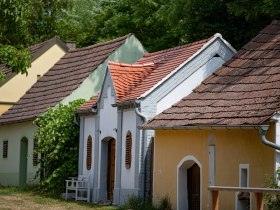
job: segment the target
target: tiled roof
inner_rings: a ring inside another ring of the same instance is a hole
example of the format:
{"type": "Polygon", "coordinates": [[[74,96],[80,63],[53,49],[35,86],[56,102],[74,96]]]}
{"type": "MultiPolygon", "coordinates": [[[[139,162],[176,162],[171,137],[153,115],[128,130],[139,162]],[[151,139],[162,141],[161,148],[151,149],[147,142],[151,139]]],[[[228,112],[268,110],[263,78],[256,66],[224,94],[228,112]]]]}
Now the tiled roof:
{"type": "MultiPolygon", "coordinates": [[[[173,71],[205,45],[212,37],[211,38],[188,44],[177,47],[156,52],[152,53],[147,53],[140,59],[134,64],[129,64],[113,62],[109,62],[109,68],[114,84],[117,96],[116,101],[118,103],[134,100],[140,98],[140,96],[153,87],[165,77],[173,71]]],[[[92,103],[92,100],[89,100],[88,104],[92,103]]],[[[79,110],[83,110],[81,107],[79,110]]]]}
{"type": "Polygon", "coordinates": [[[50,107],[54,106],[76,89],[83,81],[92,72],[109,57],[110,54],[123,44],[130,35],[126,35],[117,39],[70,51],[63,56],[38,82],[34,84],[20,100],[11,108],[0,117],[0,125],[31,120],[43,113],[50,107]]]}
{"type": "Polygon", "coordinates": [[[99,94],[95,96],[94,96],[88,101],[85,103],[80,107],[79,108],[76,112],[79,113],[79,114],[92,112],[92,109],[94,106],[95,108],[99,99],[99,94]]]}
{"type": "Polygon", "coordinates": [[[131,92],[135,88],[156,68],[156,64],[153,62],[138,64],[127,64],[123,63],[109,62],[109,66],[110,72],[112,77],[116,92],[116,102],[121,102],[124,97],[131,92]]]}
{"type": "Polygon", "coordinates": [[[188,126],[207,125],[227,126],[244,125],[259,125],[266,122],[274,113],[280,110],[280,21],[274,21],[264,29],[253,39],[247,44],[229,61],[225,64],[199,86],[189,95],[144,125],[145,128],[172,128],[188,126]]]}
{"type": "MultiPolygon", "coordinates": [[[[64,48],[65,51],[68,51],[68,47],[56,36],[54,36],[54,37],[50,39],[40,43],[34,45],[29,47],[28,49],[31,51],[31,55],[32,59],[33,60],[37,58],[43,53],[50,47],[56,43],[59,43],[62,48],[64,48]]],[[[6,75],[7,78],[10,78],[13,74],[11,69],[6,67],[5,65],[1,64],[0,67],[6,75]]]]}
{"type": "Polygon", "coordinates": [[[143,64],[152,62],[156,64],[156,67],[139,85],[130,91],[127,95],[122,98],[122,101],[137,99],[141,97],[141,95],[148,91],[183,63],[205,45],[211,38],[192,43],[173,48],[152,53],[147,53],[140,59],[135,64],[143,64]]]}

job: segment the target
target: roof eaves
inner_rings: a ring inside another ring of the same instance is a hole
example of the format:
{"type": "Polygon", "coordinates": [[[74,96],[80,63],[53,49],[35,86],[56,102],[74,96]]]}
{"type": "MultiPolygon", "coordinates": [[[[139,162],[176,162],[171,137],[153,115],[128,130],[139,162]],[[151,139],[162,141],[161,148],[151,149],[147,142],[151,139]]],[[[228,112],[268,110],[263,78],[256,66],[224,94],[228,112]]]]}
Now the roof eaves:
{"type": "Polygon", "coordinates": [[[143,98],[150,94],[152,92],[159,86],[168,79],[180,69],[192,60],[202,52],[208,47],[217,39],[219,38],[220,39],[235,53],[236,53],[236,51],[227,41],[223,39],[221,34],[217,33],[207,42],[197,51],[184,62],[181,64],[175,69],[162,79],[150,89],[144,93],[137,99],[142,98],[143,98]]]}
{"type": "Polygon", "coordinates": [[[198,125],[174,126],[155,126],[145,125],[146,124],[137,127],[140,129],[145,130],[202,130],[225,129],[260,129],[258,128],[262,125],[198,125]]]}
{"type": "Polygon", "coordinates": [[[31,121],[35,120],[37,116],[33,116],[35,117],[31,117],[17,120],[12,120],[4,122],[0,122],[0,126],[3,126],[11,124],[20,123],[31,121]]]}

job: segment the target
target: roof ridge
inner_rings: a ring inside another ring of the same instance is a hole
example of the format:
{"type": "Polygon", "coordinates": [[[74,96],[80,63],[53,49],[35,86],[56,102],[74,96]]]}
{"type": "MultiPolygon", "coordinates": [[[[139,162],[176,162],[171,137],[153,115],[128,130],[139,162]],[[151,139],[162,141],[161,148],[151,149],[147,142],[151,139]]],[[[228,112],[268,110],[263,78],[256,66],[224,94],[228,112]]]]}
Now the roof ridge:
{"type": "Polygon", "coordinates": [[[152,61],[144,63],[139,64],[137,63],[132,64],[121,62],[108,61],[109,66],[110,64],[113,65],[117,65],[121,67],[146,67],[151,66],[151,67],[155,65],[157,63],[153,61],[152,61]]]}
{"type": "Polygon", "coordinates": [[[205,42],[206,43],[212,38],[214,37],[214,35],[209,38],[205,39],[204,39],[189,43],[175,47],[162,50],[150,53],[143,54],[145,55],[142,57],[154,56],[152,55],[160,54],[173,51],[183,48],[190,47],[190,46],[205,42]]]}
{"type": "Polygon", "coordinates": [[[130,33],[129,34],[119,37],[117,37],[117,38],[106,41],[102,41],[95,44],[84,47],[71,50],[70,52],[75,52],[87,50],[93,48],[94,48],[105,45],[110,44],[116,42],[122,41],[133,35],[134,34],[130,33]]]}

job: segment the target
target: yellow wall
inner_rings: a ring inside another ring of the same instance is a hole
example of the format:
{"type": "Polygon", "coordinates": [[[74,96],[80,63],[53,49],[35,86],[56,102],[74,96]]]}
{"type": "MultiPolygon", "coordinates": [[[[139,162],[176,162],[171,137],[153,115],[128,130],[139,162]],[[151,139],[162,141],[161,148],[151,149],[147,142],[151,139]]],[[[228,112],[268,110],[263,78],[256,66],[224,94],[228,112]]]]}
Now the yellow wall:
{"type": "Polygon", "coordinates": [[[6,111],[11,107],[13,106],[9,104],[1,104],[0,102],[0,115],[6,111]]]}
{"type": "MultiPolygon", "coordinates": [[[[201,164],[202,182],[202,209],[209,209],[210,202],[208,187],[208,148],[209,144],[215,144],[216,158],[216,181],[215,185],[224,186],[239,186],[239,164],[249,164],[249,187],[264,187],[266,179],[265,176],[273,176],[274,166],[274,153],[273,149],[263,145],[259,138],[258,130],[223,129],[213,130],[208,130],[188,130],[156,131],[154,158],[154,190],[153,197],[155,204],[162,196],[169,195],[174,208],[176,210],[177,196],[177,166],[184,157],[191,155],[195,157],[201,164]]],[[[225,193],[220,193],[220,205],[221,209],[234,209],[235,201],[235,193],[225,193]]],[[[273,131],[270,131],[269,138],[272,138],[273,131]]]]}
{"type": "MultiPolygon", "coordinates": [[[[36,83],[37,79],[37,75],[41,75],[41,76],[47,72],[65,53],[65,51],[57,45],[55,44],[42,55],[35,60],[33,61],[31,66],[28,70],[28,76],[20,74],[16,75],[2,86],[0,88],[0,102],[17,102],[34,83],[36,83]]],[[[7,110],[6,107],[5,107],[1,105],[0,114],[7,110]]]]}

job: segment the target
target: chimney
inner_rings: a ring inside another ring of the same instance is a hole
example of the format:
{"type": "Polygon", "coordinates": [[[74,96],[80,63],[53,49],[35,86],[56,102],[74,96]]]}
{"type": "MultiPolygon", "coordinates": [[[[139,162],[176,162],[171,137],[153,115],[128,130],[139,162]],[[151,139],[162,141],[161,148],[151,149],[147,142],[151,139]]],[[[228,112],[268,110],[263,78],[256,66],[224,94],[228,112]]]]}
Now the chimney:
{"type": "Polygon", "coordinates": [[[76,42],[72,41],[66,41],[65,43],[66,45],[69,49],[70,50],[76,49],[76,42]]]}

